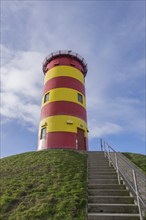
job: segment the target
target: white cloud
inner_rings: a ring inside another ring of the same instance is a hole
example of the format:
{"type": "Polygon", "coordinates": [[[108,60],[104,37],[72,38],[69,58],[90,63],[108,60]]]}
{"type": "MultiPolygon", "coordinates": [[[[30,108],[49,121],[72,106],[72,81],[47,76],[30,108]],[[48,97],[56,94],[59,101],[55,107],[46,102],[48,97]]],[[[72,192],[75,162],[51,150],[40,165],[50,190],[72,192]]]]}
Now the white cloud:
{"type": "Polygon", "coordinates": [[[2,72],[1,76],[2,84],[2,94],[1,92],[2,104],[1,113],[5,118],[18,120],[16,121],[29,124],[28,128],[32,127],[36,129],[36,125],[38,126],[40,111],[41,100],[43,81],[43,74],[41,69],[44,56],[43,54],[29,51],[23,52],[25,51],[12,51],[2,45],[1,51],[2,49],[2,55],[3,55],[1,72],[2,72]]]}
{"type": "Polygon", "coordinates": [[[95,138],[99,137],[97,138],[103,137],[109,135],[121,133],[123,129],[122,128],[122,127],[116,124],[108,122],[106,123],[100,124],[98,123],[94,120],[93,120],[89,122],[89,127],[91,127],[90,131],[89,131],[90,133],[89,134],[90,138],[95,138]]]}
{"type": "Polygon", "coordinates": [[[118,97],[113,97],[108,96],[110,93],[110,89],[108,94],[105,96],[101,96],[97,94],[95,99],[94,100],[90,102],[90,97],[88,97],[89,105],[87,106],[88,114],[88,116],[89,138],[105,136],[110,134],[114,134],[120,133],[124,134],[128,133],[137,134],[143,138],[144,138],[145,126],[145,120],[144,122],[145,114],[145,109],[143,101],[141,102],[138,98],[118,97]],[[98,103],[98,99],[100,100],[98,103]]]}

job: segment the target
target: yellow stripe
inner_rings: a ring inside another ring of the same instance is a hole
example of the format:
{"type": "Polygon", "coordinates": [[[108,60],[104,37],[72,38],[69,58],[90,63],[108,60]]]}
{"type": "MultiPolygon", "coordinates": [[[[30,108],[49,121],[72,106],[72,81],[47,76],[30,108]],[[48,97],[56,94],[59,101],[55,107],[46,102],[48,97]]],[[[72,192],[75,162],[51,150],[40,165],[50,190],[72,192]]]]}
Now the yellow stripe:
{"type": "MultiPolygon", "coordinates": [[[[72,132],[77,133],[77,128],[80,128],[84,130],[85,132],[85,137],[87,137],[87,125],[83,120],[73,116],[63,115],[58,115],[56,116],[51,116],[46,118],[41,121],[40,125],[40,129],[41,131],[41,126],[43,126],[46,122],[47,128],[47,133],[50,132],[72,132]]],[[[39,132],[40,135],[40,131],[39,132]]]]}
{"type": "Polygon", "coordinates": [[[66,76],[74,78],[78,80],[82,83],[84,84],[84,77],[82,73],[83,72],[81,72],[77,69],[73,67],[69,66],[57,66],[47,71],[45,77],[44,84],[49,80],[56,77],[61,76],[66,76]]]}
{"type": "Polygon", "coordinates": [[[86,103],[85,96],[77,91],[77,90],[72,89],[68,88],[57,88],[53,89],[49,91],[47,93],[49,92],[49,101],[44,103],[44,97],[45,95],[43,96],[42,101],[42,106],[43,106],[50,102],[59,101],[68,101],[76,103],[84,107],[85,109],[86,107],[86,103]],[[78,93],[82,95],[83,99],[83,103],[80,103],[78,100],[78,93]]]}

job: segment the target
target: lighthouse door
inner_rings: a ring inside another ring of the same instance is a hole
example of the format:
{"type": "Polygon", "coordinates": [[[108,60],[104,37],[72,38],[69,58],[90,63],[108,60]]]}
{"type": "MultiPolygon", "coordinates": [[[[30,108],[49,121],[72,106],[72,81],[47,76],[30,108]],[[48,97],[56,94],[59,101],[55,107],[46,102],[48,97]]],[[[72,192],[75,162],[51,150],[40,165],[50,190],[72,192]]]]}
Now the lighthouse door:
{"type": "Polygon", "coordinates": [[[84,134],[84,130],[83,130],[79,128],[77,128],[77,138],[78,144],[77,142],[78,146],[78,150],[85,150],[85,141],[84,134]]]}

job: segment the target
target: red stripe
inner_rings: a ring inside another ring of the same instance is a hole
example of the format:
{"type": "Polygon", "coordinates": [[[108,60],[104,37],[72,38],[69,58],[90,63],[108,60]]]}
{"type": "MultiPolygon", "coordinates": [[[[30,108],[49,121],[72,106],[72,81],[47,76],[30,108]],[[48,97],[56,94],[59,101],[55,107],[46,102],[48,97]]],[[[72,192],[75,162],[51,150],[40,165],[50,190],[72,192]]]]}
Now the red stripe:
{"type": "MultiPolygon", "coordinates": [[[[72,132],[50,132],[46,134],[45,145],[45,149],[52,148],[61,148],[72,149],[76,149],[76,144],[77,134],[72,132]]],[[[87,150],[87,145],[86,147],[87,139],[86,137],[85,139],[85,146],[81,148],[83,149],[77,149],[80,150],[87,150]]]]}
{"type": "Polygon", "coordinates": [[[85,109],[80,105],[72,102],[64,101],[58,101],[54,102],[51,102],[43,106],[41,110],[41,120],[47,117],[57,115],[69,115],[74,116],[80,118],[86,122],[87,120],[86,113],[86,109],[85,109]]]}
{"type": "Polygon", "coordinates": [[[65,76],[58,76],[60,77],[56,77],[49,80],[45,83],[43,91],[44,94],[50,90],[56,88],[70,88],[78,91],[84,95],[85,97],[85,86],[78,80],[74,78],[65,76]]]}
{"type": "Polygon", "coordinates": [[[77,69],[82,72],[85,77],[84,69],[83,65],[77,60],[71,57],[61,56],[62,57],[57,57],[48,63],[46,68],[45,73],[52,68],[56,66],[60,66],[64,65],[67,66],[71,66],[77,69]]]}

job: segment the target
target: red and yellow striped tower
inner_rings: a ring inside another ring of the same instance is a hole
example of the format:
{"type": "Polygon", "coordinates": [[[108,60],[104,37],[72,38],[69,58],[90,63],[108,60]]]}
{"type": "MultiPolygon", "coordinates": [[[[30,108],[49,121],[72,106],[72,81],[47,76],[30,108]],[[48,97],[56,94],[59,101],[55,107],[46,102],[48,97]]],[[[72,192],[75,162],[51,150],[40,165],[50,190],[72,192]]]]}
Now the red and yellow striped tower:
{"type": "Polygon", "coordinates": [[[87,150],[87,135],[88,131],[87,128],[86,105],[85,90],[84,79],[86,75],[87,71],[87,65],[84,59],[76,53],[74,53],[71,51],[59,51],[50,54],[45,60],[43,66],[43,71],[45,76],[42,102],[41,117],[39,131],[39,139],[38,150],[41,150],[51,148],[66,148],[82,150],[87,150]]]}

